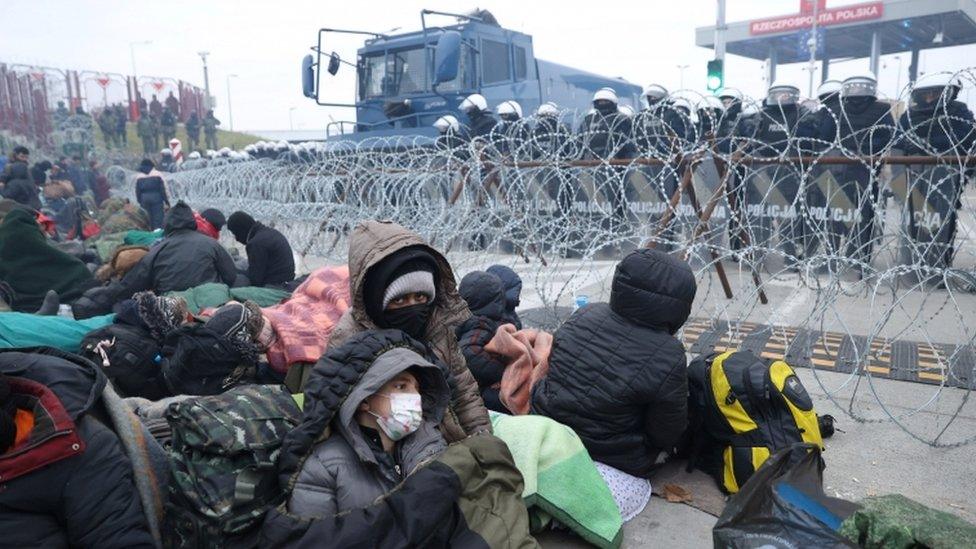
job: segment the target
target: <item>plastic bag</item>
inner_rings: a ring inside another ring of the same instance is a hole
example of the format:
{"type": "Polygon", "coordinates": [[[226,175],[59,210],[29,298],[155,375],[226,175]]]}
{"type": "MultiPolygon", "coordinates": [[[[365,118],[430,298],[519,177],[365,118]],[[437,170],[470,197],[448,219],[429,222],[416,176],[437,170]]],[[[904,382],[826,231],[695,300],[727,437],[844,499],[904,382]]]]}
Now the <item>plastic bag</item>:
{"type": "Polygon", "coordinates": [[[860,507],[856,503],[826,496],[822,488],[824,464],[818,448],[810,444],[796,444],[773,455],[759,468],[737,494],[731,497],[713,530],[713,542],[715,548],[761,548],[857,547],[837,532],[842,523],[860,507]]]}

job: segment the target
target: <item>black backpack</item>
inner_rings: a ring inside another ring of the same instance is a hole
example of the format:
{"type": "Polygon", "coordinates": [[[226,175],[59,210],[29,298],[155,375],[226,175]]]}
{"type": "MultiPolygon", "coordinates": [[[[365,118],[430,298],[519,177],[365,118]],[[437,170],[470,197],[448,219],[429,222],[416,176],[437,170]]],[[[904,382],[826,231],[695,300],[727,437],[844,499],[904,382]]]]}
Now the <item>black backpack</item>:
{"type": "Polygon", "coordinates": [[[810,397],[792,368],[785,361],[760,359],[750,352],[729,351],[696,358],[689,366],[689,430],[687,434],[691,448],[689,468],[696,467],[712,475],[725,493],[736,493],[759,467],[775,452],[801,442],[814,444],[822,450],[823,444],[820,425],[810,397]]]}
{"type": "Polygon", "coordinates": [[[126,397],[141,397],[151,400],[157,400],[168,395],[160,374],[161,350],[155,339],[144,329],[122,323],[114,323],[95,330],[85,335],[80,345],[81,355],[99,365],[120,395],[126,397]]]}
{"type": "Polygon", "coordinates": [[[201,324],[192,324],[183,326],[167,335],[163,348],[162,372],[171,394],[214,395],[222,393],[230,387],[243,382],[253,380],[255,373],[254,365],[247,364],[240,352],[225,336],[201,324]]]}

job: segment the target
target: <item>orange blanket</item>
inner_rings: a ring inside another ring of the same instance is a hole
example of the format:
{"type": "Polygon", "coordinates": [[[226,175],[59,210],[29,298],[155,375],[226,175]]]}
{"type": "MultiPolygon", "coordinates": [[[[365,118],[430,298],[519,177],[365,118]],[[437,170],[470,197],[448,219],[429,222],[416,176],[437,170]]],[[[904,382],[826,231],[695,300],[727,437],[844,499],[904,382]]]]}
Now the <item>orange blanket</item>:
{"type": "Polygon", "coordinates": [[[350,307],[348,266],[322,268],[315,271],[294,291],[292,297],[280,304],[263,309],[264,315],[271,323],[278,337],[267,351],[268,362],[274,370],[284,374],[292,364],[303,362],[316,362],[324,352],[332,331],[345,311],[350,307]]]}
{"type": "Polygon", "coordinates": [[[553,339],[551,334],[543,331],[529,330],[517,330],[512,324],[504,324],[498,328],[495,335],[489,343],[484,346],[484,350],[504,358],[507,362],[500,386],[500,399],[513,415],[527,415],[530,407],[531,390],[535,383],[547,374],[553,339]]]}

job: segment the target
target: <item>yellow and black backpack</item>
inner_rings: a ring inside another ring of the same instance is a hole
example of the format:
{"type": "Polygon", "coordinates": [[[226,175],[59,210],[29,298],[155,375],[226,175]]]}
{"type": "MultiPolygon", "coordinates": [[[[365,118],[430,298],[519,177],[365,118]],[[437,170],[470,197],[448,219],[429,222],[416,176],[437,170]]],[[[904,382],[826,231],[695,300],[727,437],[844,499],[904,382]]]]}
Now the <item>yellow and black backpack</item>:
{"type": "Polygon", "coordinates": [[[800,442],[812,443],[823,449],[821,430],[811,398],[791,367],[784,361],[762,359],[747,351],[729,351],[696,358],[689,366],[689,411],[690,415],[689,438],[691,450],[689,469],[696,467],[712,475],[726,493],[736,493],[772,453],[800,442]]]}

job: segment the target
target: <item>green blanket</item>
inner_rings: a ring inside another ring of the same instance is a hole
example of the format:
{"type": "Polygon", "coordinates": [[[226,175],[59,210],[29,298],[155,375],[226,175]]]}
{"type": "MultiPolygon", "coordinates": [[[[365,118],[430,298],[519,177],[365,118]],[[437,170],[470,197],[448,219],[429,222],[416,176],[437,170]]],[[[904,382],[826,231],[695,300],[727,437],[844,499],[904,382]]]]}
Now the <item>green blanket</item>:
{"type": "Polygon", "coordinates": [[[841,525],[840,533],[861,546],[871,548],[907,549],[917,547],[926,547],[934,549],[965,547],[976,547],[976,527],[953,515],[932,509],[899,494],[865,498],[857,503],[863,506],[841,525]]]}
{"type": "Polygon", "coordinates": [[[524,479],[525,485],[523,495],[535,532],[547,525],[550,518],[554,518],[588,542],[602,548],[615,548],[621,545],[623,534],[623,522],[613,496],[578,436],[569,428],[551,419],[540,416],[511,416],[491,412],[494,435],[506,442],[524,479]]]}
{"type": "Polygon", "coordinates": [[[0,348],[15,348],[45,346],[53,347],[67,352],[79,353],[81,341],[85,335],[94,330],[113,323],[115,315],[111,314],[82,320],[78,320],[57,316],[41,316],[23,313],[0,313],[0,348]]]}
{"type": "Polygon", "coordinates": [[[248,300],[255,302],[259,307],[270,307],[289,297],[290,293],[284,290],[259,287],[252,287],[230,288],[226,285],[221,283],[208,283],[180,292],[172,292],[166,295],[184,297],[191,313],[196,314],[209,307],[218,307],[232,300],[242,302],[248,300]]]}
{"type": "Polygon", "coordinates": [[[54,248],[48,243],[32,213],[26,210],[16,209],[7,214],[0,225],[0,280],[8,283],[15,293],[14,302],[9,304],[13,310],[34,313],[42,304],[46,293],[50,290],[58,291],[62,303],[69,303],[80,297],[83,292],[97,283],[83,261],[54,248]]]}
{"type": "Polygon", "coordinates": [[[154,231],[130,230],[126,232],[123,241],[125,245],[131,245],[150,246],[157,241],[163,238],[164,234],[162,229],[158,229],[154,231]]]}

